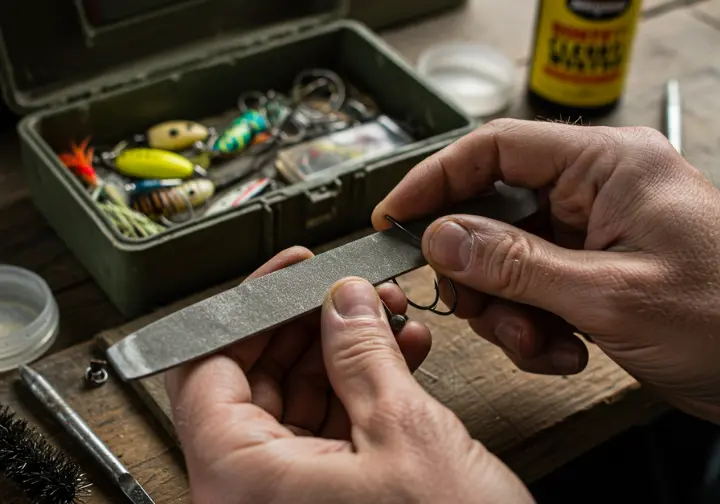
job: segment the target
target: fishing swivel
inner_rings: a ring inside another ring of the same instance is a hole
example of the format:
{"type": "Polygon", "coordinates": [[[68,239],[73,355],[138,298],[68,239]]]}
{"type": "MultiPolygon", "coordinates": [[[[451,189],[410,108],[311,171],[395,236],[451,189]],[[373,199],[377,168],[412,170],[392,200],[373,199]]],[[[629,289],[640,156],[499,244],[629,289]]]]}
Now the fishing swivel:
{"type": "Polygon", "coordinates": [[[384,309],[391,329],[394,334],[398,334],[404,327],[408,321],[408,317],[406,315],[393,313],[384,301],[381,301],[384,309]]]}
{"type": "Polygon", "coordinates": [[[85,372],[85,379],[88,385],[92,387],[99,387],[108,381],[109,375],[107,369],[107,361],[93,359],[85,372]]]}
{"type": "MultiPolygon", "coordinates": [[[[423,306],[415,303],[408,298],[408,304],[418,310],[429,311],[437,315],[444,316],[452,315],[456,310],[458,302],[458,297],[456,288],[451,279],[446,278],[451,290],[453,299],[451,307],[445,311],[441,311],[436,308],[440,300],[440,289],[437,279],[434,280],[435,298],[431,304],[423,306]]],[[[386,219],[396,228],[404,233],[411,239],[413,244],[420,248],[422,239],[411,232],[390,216],[386,215],[386,219]]],[[[391,281],[399,286],[397,280],[393,278],[391,281]]]]}

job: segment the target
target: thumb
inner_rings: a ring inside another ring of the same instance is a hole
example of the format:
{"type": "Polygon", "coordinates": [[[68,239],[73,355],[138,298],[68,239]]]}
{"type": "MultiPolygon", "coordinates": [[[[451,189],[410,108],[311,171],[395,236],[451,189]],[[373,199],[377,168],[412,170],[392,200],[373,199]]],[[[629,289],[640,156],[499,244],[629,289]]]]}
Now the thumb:
{"type": "Polygon", "coordinates": [[[331,289],[322,309],[321,325],[323,355],[328,377],[335,393],[345,407],[352,425],[361,431],[369,442],[381,442],[385,432],[376,420],[378,409],[395,402],[397,398],[423,391],[411,373],[385,317],[383,307],[375,288],[364,279],[352,277],[338,282],[331,289]]]}
{"type": "Polygon", "coordinates": [[[439,219],[429,226],[422,239],[423,252],[432,268],[442,275],[477,291],[519,303],[534,306],[556,314],[577,327],[597,327],[597,323],[607,325],[605,318],[612,310],[612,292],[619,274],[627,267],[627,271],[641,271],[636,258],[617,252],[591,251],[566,249],[508,224],[477,216],[455,215],[439,219]]]}

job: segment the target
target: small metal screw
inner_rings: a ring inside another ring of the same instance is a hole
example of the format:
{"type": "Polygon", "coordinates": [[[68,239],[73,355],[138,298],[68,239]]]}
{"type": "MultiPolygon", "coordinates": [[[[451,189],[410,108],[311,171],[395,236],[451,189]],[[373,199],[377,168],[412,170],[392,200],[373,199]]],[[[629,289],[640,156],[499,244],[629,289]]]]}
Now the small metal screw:
{"type": "Polygon", "coordinates": [[[109,376],[106,367],[108,362],[101,360],[92,359],[85,373],[85,378],[89,385],[96,387],[101,385],[108,381],[109,376]]]}

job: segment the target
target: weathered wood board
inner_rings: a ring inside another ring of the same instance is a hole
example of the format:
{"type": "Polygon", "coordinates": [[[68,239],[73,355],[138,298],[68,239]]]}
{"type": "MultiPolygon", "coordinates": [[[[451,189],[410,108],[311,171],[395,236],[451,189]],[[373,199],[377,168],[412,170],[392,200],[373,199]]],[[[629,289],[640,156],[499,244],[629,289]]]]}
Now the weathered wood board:
{"type": "MultiPolygon", "coordinates": [[[[448,335],[435,342],[435,350],[417,378],[429,391],[456,411],[475,435],[519,473],[528,483],[614,434],[661,411],[663,406],[634,386],[630,378],[594,350],[591,368],[581,376],[570,378],[528,377],[510,367],[505,358],[464,329],[457,334],[448,335]],[[469,356],[452,366],[449,359],[456,349],[469,356]]],[[[114,376],[102,387],[90,390],[84,386],[83,372],[90,358],[97,355],[97,348],[87,342],[55,354],[32,365],[45,376],[97,434],[128,468],[158,504],[170,503],[182,504],[191,502],[181,454],[173,440],[147,411],[147,405],[114,376]]],[[[18,414],[37,426],[49,441],[69,453],[79,461],[94,484],[93,494],[86,504],[122,504],[126,502],[96,465],[24,388],[15,372],[0,376],[0,403],[7,404],[18,414]]],[[[0,502],[11,504],[28,504],[8,481],[0,481],[0,502]]],[[[164,386],[156,377],[155,388],[147,388],[149,396],[163,403],[164,386]]],[[[410,291],[415,282],[426,282],[426,275],[419,271],[416,278],[405,277],[400,281],[410,291]]]]}
{"type": "MultiPolygon", "coordinates": [[[[93,355],[97,355],[97,349],[90,341],[55,354],[33,365],[59,392],[130,471],[152,497],[156,504],[166,503],[181,504],[190,503],[187,480],[180,452],[148,413],[146,408],[119,380],[111,379],[101,388],[91,389],[85,387],[83,376],[85,368],[93,355]]],[[[85,504],[126,504],[127,500],[112,484],[109,479],[87,455],[82,447],[69,436],[64,431],[25,388],[14,371],[0,376],[0,404],[8,404],[18,416],[26,418],[42,432],[50,442],[78,460],[93,484],[92,495],[85,504]]],[[[4,504],[32,504],[22,497],[11,482],[0,480],[0,501],[4,504]]]]}
{"type": "MultiPolygon", "coordinates": [[[[422,52],[446,39],[454,41],[483,43],[497,48],[514,61],[521,63],[527,62],[530,56],[534,26],[539,0],[516,0],[503,2],[479,0],[469,0],[465,6],[434,17],[423,22],[382,31],[382,36],[412,63],[417,63],[422,52]]],[[[702,5],[714,2],[705,0],[643,0],[641,8],[644,19],[663,15],[668,12],[696,4],[702,5]]]]}
{"type": "Polygon", "coordinates": [[[720,1],[716,0],[710,0],[706,1],[702,1],[693,6],[692,13],[699,19],[707,23],[715,28],[720,29],[720,1]]]}
{"type": "MultiPolygon", "coordinates": [[[[442,317],[410,308],[410,317],[428,325],[435,338],[430,356],[415,375],[428,392],[455,412],[473,435],[504,459],[528,481],[537,479],[634,423],[645,421],[665,408],[662,404],[638,389],[636,382],[595,347],[591,345],[591,361],[587,370],[580,375],[571,377],[551,377],[531,375],[516,370],[504,354],[474,334],[464,321],[442,317]]],[[[162,374],[130,383],[171,437],[176,439],[162,374]]],[[[398,279],[409,298],[423,302],[431,297],[434,274],[429,268],[423,268],[398,279]]],[[[133,331],[155,320],[161,315],[220,291],[222,287],[116,329],[103,332],[99,337],[100,345],[106,347],[133,331]]]]}

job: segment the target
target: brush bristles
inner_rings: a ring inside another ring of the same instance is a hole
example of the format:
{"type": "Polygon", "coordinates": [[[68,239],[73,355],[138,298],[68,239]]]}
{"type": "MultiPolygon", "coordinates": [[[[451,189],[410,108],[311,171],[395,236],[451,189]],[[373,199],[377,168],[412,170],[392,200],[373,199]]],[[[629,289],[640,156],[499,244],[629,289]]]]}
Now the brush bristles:
{"type": "Polygon", "coordinates": [[[0,472],[17,485],[34,504],[79,504],[90,495],[90,485],[78,464],[65,454],[48,443],[36,429],[29,427],[27,421],[17,418],[8,406],[0,406],[0,472]]]}

